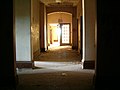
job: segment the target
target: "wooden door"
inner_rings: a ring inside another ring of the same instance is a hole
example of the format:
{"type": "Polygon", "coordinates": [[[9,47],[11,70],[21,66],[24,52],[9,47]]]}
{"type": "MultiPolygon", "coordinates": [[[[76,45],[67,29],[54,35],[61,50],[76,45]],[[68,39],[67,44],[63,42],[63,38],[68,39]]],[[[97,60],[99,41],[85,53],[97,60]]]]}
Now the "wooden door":
{"type": "Polygon", "coordinates": [[[60,45],[70,45],[70,24],[68,23],[64,23],[66,24],[60,24],[61,32],[60,45]]]}

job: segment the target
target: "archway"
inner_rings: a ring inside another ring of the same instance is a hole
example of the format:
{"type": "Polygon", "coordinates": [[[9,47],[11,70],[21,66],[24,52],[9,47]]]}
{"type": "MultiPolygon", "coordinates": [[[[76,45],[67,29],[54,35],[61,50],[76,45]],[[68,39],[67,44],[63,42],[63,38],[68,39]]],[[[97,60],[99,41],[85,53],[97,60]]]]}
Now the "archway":
{"type": "Polygon", "coordinates": [[[47,27],[48,31],[47,29],[48,33],[48,46],[53,45],[58,45],[56,46],[65,45],[72,45],[72,36],[71,38],[72,34],[72,14],[65,12],[53,12],[55,13],[51,13],[47,15],[47,19],[48,23],[47,21],[48,25],[47,23],[48,27],[47,25],[48,29],[47,27]]]}

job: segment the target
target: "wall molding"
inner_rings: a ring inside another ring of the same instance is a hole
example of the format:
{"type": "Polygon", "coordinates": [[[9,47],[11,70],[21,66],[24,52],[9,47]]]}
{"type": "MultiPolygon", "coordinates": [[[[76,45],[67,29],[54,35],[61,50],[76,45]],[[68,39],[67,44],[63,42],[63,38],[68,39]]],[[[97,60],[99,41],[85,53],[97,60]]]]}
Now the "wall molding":
{"type": "Polygon", "coordinates": [[[45,52],[45,48],[41,48],[41,52],[45,52]]]}
{"type": "Polygon", "coordinates": [[[30,61],[16,61],[16,68],[33,68],[34,64],[34,62],[30,61]]]}
{"type": "Polygon", "coordinates": [[[92,61],[86,61],[82,62],[83,68],[84,69],[95,69],[95,61],[91,60],[92,61]]]}

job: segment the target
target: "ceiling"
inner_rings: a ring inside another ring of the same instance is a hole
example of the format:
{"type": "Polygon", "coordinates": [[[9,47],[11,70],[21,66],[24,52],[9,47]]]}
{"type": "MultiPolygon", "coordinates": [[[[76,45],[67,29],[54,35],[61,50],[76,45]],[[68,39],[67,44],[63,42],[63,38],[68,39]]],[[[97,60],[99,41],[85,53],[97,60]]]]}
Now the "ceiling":
{"type": "Polygon", "coordinates": [[[80,0],[39,0],[42,2],[47,6],[76,6],[79,1],[80,0]]]}

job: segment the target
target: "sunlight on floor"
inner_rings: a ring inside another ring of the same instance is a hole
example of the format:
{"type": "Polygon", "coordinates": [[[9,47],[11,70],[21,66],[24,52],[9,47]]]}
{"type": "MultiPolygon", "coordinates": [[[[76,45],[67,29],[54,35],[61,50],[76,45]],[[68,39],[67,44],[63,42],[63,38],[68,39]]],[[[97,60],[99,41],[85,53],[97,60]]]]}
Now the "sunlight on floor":
{"type": "Polygon", "coordinates": [[[43,73],[49,73],[56,72],[54,73],[61,72],[75,72],[88,73],[89,74],[90,73],[94,73],[94,70],[88,69],[82,69],[82,67],[81,63],[75,62],[47,62],[39,61],[35,61],[34,63],[35,67],[33,69],[27,68],[18,69],[17,72],[19,74],[28,74],[43,73]]]}
{"type": "Polygon", "coordinates": [[[94,73],[94,70],[90,70],[89,68],[89,70],[85,69],[83,71],[80,59],[80,55],[78,54],[76,50],[72,50],[71,46],[63,46],[51,45],[50,47],[49,45],[49,50],[47,52],[41,53],[39,57],[34,62],[34,67],[30,69],[29,68],[27,69],[28,68],[18,69],[17,72],[19,74],[28,74],[43,73],[61,72],[79,72],[90,73],[90,72],[94,73]]]}
{"type": "Polygon", "coordinates": [[[64,70],[71,71],[75,70],[75,71],[82,68],[81,64],[78,62],[47,62],[35,61],[34,65],[35,63],[35,67],[39,67],[49,69],[60,70],[64,70]]]}
{"type": "Polygon", "coordinates": [[[49,48],[60,46],[60,43],[59,42],[55,42],[52,44],[50,44],[49,48]]]}

